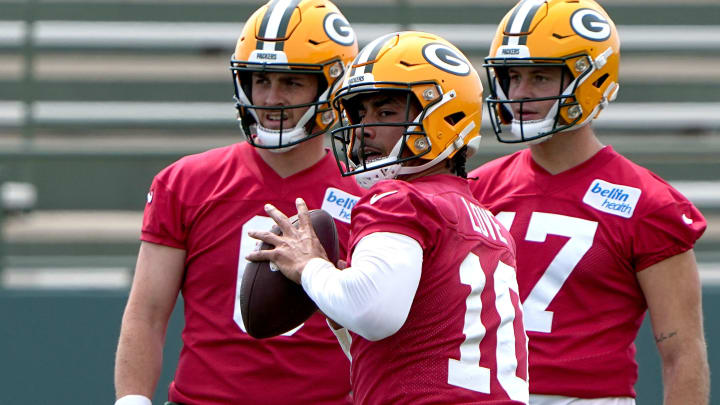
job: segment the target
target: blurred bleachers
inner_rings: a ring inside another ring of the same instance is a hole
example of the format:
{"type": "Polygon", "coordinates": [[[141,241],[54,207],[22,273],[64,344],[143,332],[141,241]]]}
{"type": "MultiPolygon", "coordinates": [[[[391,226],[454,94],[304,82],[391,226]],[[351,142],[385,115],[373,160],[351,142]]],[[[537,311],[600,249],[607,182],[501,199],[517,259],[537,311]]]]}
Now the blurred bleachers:
{"type": "MultiPolygon", "coordinates": [[[[17,291],[45,291],[53,285],[71,291],[111,291],[118,300],[106,326],[118,328],[124,293],[130,283],[145,196],[153,174],[183,155],[239,141],[228,62],[245,18],[262,3],[254,0],[0,0],[0,180],[35,184],[38,199],[30,212],[5,213],[0,253],[4,270],[0,279],[0,297],[12,296],[17,291]]],[[[720,20],[720,3],[716,0],[600,0],[617,24],[622,40],[621,86],[618,100],[594,124],[603,141],[672,182],[703,210],[711,225],[696,248],[707,288],[715,288],[720,267],[720,20]]],[[[498,21],[513,4],[513,0],[337,0],[339,6],[357,30],[361,46],[382,33],[408,29],[436,32],[464,49],[483,77],[482,62],[498,21]]],[[[484,126],[483,150],[470,162],[470,168],[517,148],[497,143],[488,125],[484,126]]],[[[112,399],[112,375],[107,374],[97,392],[104,392],[104,402],[112,399]]],[[[655,404],[653,396],[638,405],[655,404]]],[[[100,403],[100,398],[80,403],[100,403]]]]}
{"type": "MultiPolygon", "coordinates": [[[[10,218],[6,248],[9,258],[55,249],[61,253],[80,249],[52,242],[33,243],[15,236],[25,223],[66,216],[82,230],[83,219],[121,212],[136,225],[149,181],[158,170],[183,155],[238,141],[227,61],[245,19],[261,2],[255,1],[207,0],[0,0],[0,180],[34,183],[38,198],[32,218],[10,218]]],[[[616,22],[622,39],[621,90],[618,99],[594,124],[603,140],[672,181],[719,181],[720,173],[720,2],[708,0],[678,1],[607,1],[603,3],[616,22]]],[[[514,2],[509,0],[476,1],[376,0],[361,3],[347,0],[337,2],[356,28],[361,45],[386,32],[409,29],[437,32],[457,44],[466,52],[483,76],[482,59],[486,54],[496,23],[514,2]]],[[[484,147],[471,166],[515,149],[497,143],[486,124],[484,147]]],[[[127,242],[123,253],[134,256],[137,232],[127,242]]],[[[96,239],[90,238],[88,250],[105,249],[96,239]]],[[[71,234],[60,241],[77,243],[71,234]]]]}

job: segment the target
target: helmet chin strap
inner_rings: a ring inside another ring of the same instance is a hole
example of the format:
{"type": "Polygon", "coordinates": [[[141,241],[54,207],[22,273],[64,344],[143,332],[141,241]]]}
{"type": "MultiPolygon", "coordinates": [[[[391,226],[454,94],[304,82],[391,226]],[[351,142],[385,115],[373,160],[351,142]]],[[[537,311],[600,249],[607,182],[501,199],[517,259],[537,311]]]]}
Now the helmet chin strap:
{"type": "MultiPolygon", "coordinates": [[[[394,179],[397,175],[401,167],[400,163],[389,164],[398,161],[400,150],[402,146],[402,138],[400,138],[391,151],[388,156],[371,162],[366,164],[367,170],[359,173],[355,175],[356,182],[363,188],[369,188],[381,180],[394,179]]],[[[361,166],[350,162],[350,166],[354,170],[361,166]]]]}
{"type": "MultiPolygon", "coordinates": [[[[255,129],[255,142],[261,145],[279,145],[281,131],[266,128],[258,124],[253,126],[255,129]]],[[[297,126],[288,131],[282,131],[282,139],[289,143],[299,140],[308,136],[307,131],[302,127],[298,128],[297,126]]],[[[268,149],[271,153],[282,153],[293,149],[299,145],[299,143],[295,143],[295,144],[288,146],[276,148],[268,149]]]]}
{"type": "MultiPolygon", "coordinates": [[[[525,141],[534,139],[541,135],[551,131],[553,129],[554,119],[546,117],[539,120],[522,121],[517,119],[512,119],[511,132],[515,140],[521,140],[525,141]]],[[[554,114],[557,110],[557,102],[549,112],[554,114]]]]}
{"type": "MultiPolygon", "coordinates": [[[[393,164],[391,165],[369,170],[359,173],[354,176],[357,184],[366,189],[368,189],[380,181],[390,179],[394,179],[397,175],[397,173],[401,166],[400,164],[393,164]]],[[[384,158],[370,164],[369,166],[374,166],[386,162],[389,158],[384,158]]]]}

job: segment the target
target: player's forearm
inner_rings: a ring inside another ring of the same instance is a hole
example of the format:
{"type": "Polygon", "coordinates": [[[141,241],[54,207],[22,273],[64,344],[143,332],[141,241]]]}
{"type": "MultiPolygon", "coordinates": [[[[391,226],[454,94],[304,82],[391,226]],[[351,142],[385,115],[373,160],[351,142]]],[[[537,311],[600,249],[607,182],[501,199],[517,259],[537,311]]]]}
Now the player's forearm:
{"type": "Polygon", "coordinates": [[[709,369],[704,339],[696,339],[695,343],[686,345],[680,354],[663,359],[664,405],[707,405],[709,401],[709,369]]]}
{"type": "Polygon", "coordinates": [[[137,394],[152,398],[161,372],[162,364],[162,356],[164,341],[164,328],[155,328],[137,321],[124,320],[120,336],[116,355],[115,372],[115,381],[116,399],[126,395],[137,394]]]}

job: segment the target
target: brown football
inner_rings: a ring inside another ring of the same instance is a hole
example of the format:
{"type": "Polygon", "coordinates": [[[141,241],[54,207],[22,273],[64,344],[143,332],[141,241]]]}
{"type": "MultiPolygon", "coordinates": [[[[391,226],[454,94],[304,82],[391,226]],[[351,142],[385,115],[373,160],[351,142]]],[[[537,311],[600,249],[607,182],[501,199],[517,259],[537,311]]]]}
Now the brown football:
{"type": "MultiPolygon", "coordinates": [[[[301,286],[288,279],[279,271],[275,271],[270,268],[270,261],[250,262],[246,265],[241,284],[240,298],[241,315],[248,334],[255,338],[266,338],[280,335],[297,327],[307,320],[317,310],[317,306],[307,295],[301,286]]],[[[309,211],[313,228],[329,259],[332,263],[337,264],[339,253],[339,241],[334,221],[331,215],[323,210],[318,209],[309,211]]],[[[262,243],[260,250],[272,249],[272,245],[262,243]]],[[[270,232],[281,234],[280,228],[274,225],[270,232]]],[[[290,220],[292,224],[297,226],[297,216],[292,216],[290,220]]]]}

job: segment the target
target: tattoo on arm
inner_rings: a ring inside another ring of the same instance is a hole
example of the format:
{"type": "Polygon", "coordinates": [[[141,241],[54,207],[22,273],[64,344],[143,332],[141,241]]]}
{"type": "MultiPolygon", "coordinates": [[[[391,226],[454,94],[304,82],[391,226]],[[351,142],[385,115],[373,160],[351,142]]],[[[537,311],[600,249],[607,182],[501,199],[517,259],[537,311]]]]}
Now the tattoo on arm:
{"type": "Polygon", "coordinates": [[[664,333],[660,333],[660,335],[659,336],[655,336],[656,342],[656,343],[660,343],[677,335],[677,331],[673,331],[666,335],[664,333]]]}

